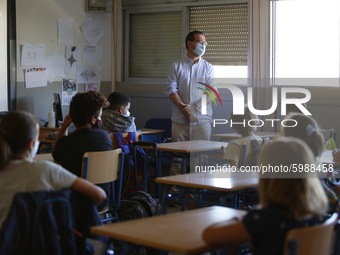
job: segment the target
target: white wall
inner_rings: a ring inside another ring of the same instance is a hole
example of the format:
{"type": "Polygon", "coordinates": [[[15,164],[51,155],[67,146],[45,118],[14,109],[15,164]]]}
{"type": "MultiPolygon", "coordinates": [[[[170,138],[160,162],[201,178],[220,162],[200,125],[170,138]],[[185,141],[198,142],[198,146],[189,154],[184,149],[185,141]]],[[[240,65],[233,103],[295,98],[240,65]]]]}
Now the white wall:
{"type": "MultiPolygon", "coordinates": [[[[102,81],[111,81],[111,59],[112,13],[85,13],[85,0],[16,0],[17,11],[16,15],[17,19],[17,53],[17,65],[18,69],[17,76],[18,82],[24,81],[23,69],[20,65],[22,44],[45,44],[45,55],[49,56],[52,51],[56,52],[61,57],[65,57],[66,48],[65,45],[57,45],[57,39],[58,33],[57,18],[72,18],[73,22],[74,44],[82,49],[83,44],[88,44],[81,32],[81,27],[85,21],[90,16],[94,20],[98,18],[106,32],[98,43],[102,45],[103,49],[103,62],[98,64],[103,67],[102,77],[102,81]]],[[[81,54],[79,64],[83,64],[81,54]]],[[[68,77],[76,77],[69,74],[68,77]]]]}
{"type": "MultiPolygon", "coordinates": [[[[34,114],[40,119],[47,120],[47,114],[53,102],[53,93],[61,93],[61,78],[56,78],[52,84],[48,82],[46,87],[26,89],[24,85],[24,70],[28,67],[20,67],[22,44],[44,44],[46,58],[53,51],[61,57],[65,57],[66,45],[58,45],[58,33],[57,18],[73,18],[73,25],[74,45],[78,46],[82,50],[83,44],[88,44],[81,32],[81,27],[87,18],[90,17],[94,20],[98,18],[106,32],[98,43],[103,46],[103,59],[102,63],[98,63],[102,68],[102,75],[101,92],[106,96],[111,92],[112,70],[111,64],[112,32],[112,13],[85,13],[85,0],[16,0],[17,40],[17,109],[29,111],[34,114]]],[[[63,106],[63,112],[64,116],[68,114],[69,106],[63,106]]],[[[76,78],[76,75],[66,74],[66,78],[76,78]]],[[[84,91],[84,85],[79,85],[78,91],[84,91]]],[[[82,54],[81,52],[79,64],[86,64],[82,62],[82,54]]],[[[89,65],[94,63],[85,63],[89,65]]]]}

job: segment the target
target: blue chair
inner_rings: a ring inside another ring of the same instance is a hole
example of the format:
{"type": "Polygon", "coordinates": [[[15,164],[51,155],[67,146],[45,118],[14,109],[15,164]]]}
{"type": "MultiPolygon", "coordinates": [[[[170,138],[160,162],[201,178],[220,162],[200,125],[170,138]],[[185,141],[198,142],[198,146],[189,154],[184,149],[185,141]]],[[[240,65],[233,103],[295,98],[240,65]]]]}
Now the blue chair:
{"type": "Polygon", "coordinates": [[[111,193],[109,199],[109,203],[108,207],[104,208],[102,211],[98,212],[100,215],[104,215],[104,219],[100,220],[104,223],[110,221],[119,221],[118,215],[116,211],[118,210],[120,203],[123,172],[124,152],[123,154],[121,148],[109,151],[89,152],[84,153],[83,160],[82,173],[82,177],[95,184],[110,183],[111,185],[111,193]],[[108,217],[108,213],[112,215],[111,217],[108,217]]]}
{"type": "Polygon", "coordinates": [[[171,119],[163,118],[152,118],[154,119],[149,119],[145,124],[145,128],[155,129],[164,130],[164,132],[162,135],[162,141],[164,142],[168,139],[166,138],[171,138],[171,131],[172,123],[171,119]]]}

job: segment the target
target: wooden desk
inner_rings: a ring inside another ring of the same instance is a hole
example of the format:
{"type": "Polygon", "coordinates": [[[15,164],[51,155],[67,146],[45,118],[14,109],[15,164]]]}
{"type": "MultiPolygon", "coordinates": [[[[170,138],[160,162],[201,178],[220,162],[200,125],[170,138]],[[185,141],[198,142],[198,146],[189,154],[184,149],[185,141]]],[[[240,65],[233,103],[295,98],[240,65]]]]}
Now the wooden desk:
{"type": "Polygon", "coordinates": [[[336,166],[340,166],[340,161],[335,161],[332,154],[332,150],[325,150],[321,155],[319,160],[320,160],[321,163],[329,165],[330,164],[334,165],[333,166],[333,167],[336,166]]]}
{"type": "MultiPolygon", "coordinates": [[[[182,154],[171,155],[167,155],[164,157],[158,157],[155,159],[156,163],[156,177],[161,177],[161,171],[162,167],[161,166],[162,162],[166,162],[179,163],[181,164],[181,173],[184,174],[185,170],[185,161],[190,155],[191,152],[197,154],[205,152],[205,153],[214,152],[220,150],[222,146],[227,147],[229,143],[223,142],[210,141],[202,140],[193,140],[195,141],[174,142],[157,144],[157,151],[164,151],[180,153],[182,154]],[[176,160],[173,158],[179,158],[182,160],[176,160]],[[170,156],[173,159],[169,159],[170,156]]],[[[157,183],[157,196],[160,200],[161,196],[161,187],[160,183],[157,183]]],[[[143,148],[147,149],[147,147],[140,146],[143,148]]]]}
{"type": "MultiPolygon", "coordinates": [[[[164,191],[162,199],[162,210],[163,214],[166,214],[167,204],[167,200],[174,200],[178,202],[194,202],[202,205],[202,203],[200,196],[205,195],[220,197],[222,199],[220,204],[225,204],[225,202],[228,197],[232,199],[232,203],[231,206],[235,207],[237,203],[235,195],[240,191],[250,189],[257,187],[259,182],[258,173],[231,173],[227,172],[223,173],[213,173],[194,173],[155,178],[156,183],[167,184],[168,188],[164,191]],[[179,194],[169,196],[168,194],[173,186],[175,186],[180,190],[179,194]],[[196,194],[199,199],[195,200],[185,198],[185,194],[196,194]]],[[[216,204],[216,202],[209,201],[208,203],[204,202],[203,204],[216,204]]]]}
{"type": "MultiPolygon", "coordinates": [[[[237,133],[225,133],[223,134],[213,134],[212,137],[219,138],[221,138],[221,140],[230,140],[234,139],[241,138],[241,135],[237,133]]],[[[278,132],[255,132],[255,135],[257,135],[261,137],[262,138],[272,138],[270,139],[280,136],[280,133],[278,132]]]]}
{"type": "Polygon", "coordinates": [[[207,227],[213,224],[233,219],[235,217],[244,216],[247,212],[239,210],[216,206],[206,208],[188,211],[153,217],[112,224],[93,227],[91,229],[91,233],[110,237],[110,238],[124,241],[129,243],[133,243],[178,253],[187,254],[197,254],[211,250],[218,247],[213,247],[205,243],[202,239],[202,233],[207,227]]]}
{"type": "Polygon", "coordinates": [[[204,152],[220,150],[222,146],[227,147],[229,143],[225,142],[208,141],[204,140],[195,140],[193,141],[175,142],[158,144],[157,146],[157,150],[174,152],[183,153],[204,152]]]}
{"type": "MultiPolygon", "coordinates": [[[[162,133],[164,133],[164,130],[148,129],[143,129],[143,130],[139,132],[135,132],[137,141],[150,141],[161,142],[162,139],[161,138],[162,133]]],[[[113,134],[114,133],[111,133],[109,134],[112,140],[113,148],[114,149],[120,148],[120,147],[113,134]]],[[[123,133],[123,137],[125,137],[129,134],[127,133],[123,133]]]]}

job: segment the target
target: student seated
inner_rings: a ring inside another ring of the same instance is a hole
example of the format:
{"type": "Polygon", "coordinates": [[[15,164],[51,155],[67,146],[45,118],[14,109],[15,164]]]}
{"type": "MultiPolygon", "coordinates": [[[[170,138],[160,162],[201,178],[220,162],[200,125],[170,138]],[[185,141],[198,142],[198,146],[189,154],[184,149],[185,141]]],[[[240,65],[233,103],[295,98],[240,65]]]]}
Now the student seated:
{"type": "Polygon", "coordinates": [[[45,161],[33,161],[39,146],[38,135],[39,137],[39,126],[37,120],[34,115],[21,111],[12,111],[4,116],[0,123],[0,216],[0,228],[8,214],[12,201],[16,193],[32,191],[46,191],[66,189],[70,188],[78,191],[91,198],[94,203],[98,204],[106,198],[105,192],[100,188],[83,179],[79,178],[75,175],[66,170],[61,166],[51,162],[45,161]]]}
{"type": "MultiPolygon", "coordinates": [[[[83,156],[85,152],[104,151],[112,150],[112,141],[108,133],[100,128],[101,126],[101,116],[103,107],[107,107],[109,103],[103,95],[95,91],[91,91],[83,93],[77,93],[73,98],[70,104],[70,109],[69,114],[65,118],[56,140],[54,144],[53,143],[52,155],[55,161],[61,162],[62,166],[77,176],[81,177],[83,156]],[[70,135],[66,136],[67,131],[72,122],[73,122],[77,129],[70,135]]],[[[108,183],[97,185],[103,188],[109,197],[110,192],[110,184],[108,183]]],[[[104,208],[107,202],[104,201],[98,208],[99,211],[104,208]]]]}
{"type": "Polygon", "coordinates": [[[114,92],[109,95],[108,100],[110,104],[109,108],[105,109],[102,116],[102,129],[110,133],[119,133],[136,132],[135,117],[130,116],[130,112],[129,112],[131,100],[128,95],[121,92],[114,92]]]}
{"type": "MultiPolygon", "coordinates": [[[[320,131],[319,127],[316,121],[310,116],[299,113],[293,112],[286,116],[287,120],[287,125],[290,126],[289,119],[293,120],[298,124],[294,127],[287,127],[283,128],[283,132],[285,137],[293,137],[298,138],[304,141],[309,147],[311,149],[316,160],[316,167],[323,170],[323,166],[318,159],[321,155],[325,148],[325,144],[324,137],[320,131]]],[[[329,201],[329,211],[332,212],[336,211],[340,213],[340,186],[331,184],[332,183],[336,183],[335,177],[332,172],[326,173],[322,171],[318,171],[321,182],[329,201]]],[[[294,122],[291,122],[292,126],[294,125],[294,122]]]]}
{"type": "MultiPolygon", "coordinates": [[[[238,123],[232,125],[232,129],[242,136],[242,138],[235,139],[231,141],[221,154],[219,154],[219,158],[228,160],[231,166],[238,166],[243,142],[249,140],[262,140],[261,136],[254,135],[254,131],[256,131],[256,127],[252,127],[248,125],[248,121],[258,119],[258,117],[250,111],[246,104],[244,110],[244,115],[234,115],[232,111],[229,123],[238,123]],[[246,123],[244,125],[239,123],[246,123]]],[[[250,122],[251,126],[256,126],[258,123],[250,122]]]]}
{"type": "MultiPolygon", "coordinates": [[[[218,223],[208,227],[203,234],[203,240],[212,245],[230,245],[244,242],[251,241],[255,250],[254,254],[277,255],[282,255],[285,238],[288,231],[294,228],[316,225],[324,222],[327,208],[327,198],[323,190],[316,173],[303,173],[296,178],[291,177],[292,173],[288,173],[287,178],[275,178],[275,173],[270,173],[269,176],[262,176],[259,183],[260,209],[252,210],[246,215],[244,219],[236,219],[225,222],[218,223]]],[[[267,166],[287,166],[288,168],[293,164],[307,164],[310,166],[315,163],[314,155],[305,143],[298,139],[282,137],[271,143],[265,145],[260,154],[258,165],[267,166]]]]}

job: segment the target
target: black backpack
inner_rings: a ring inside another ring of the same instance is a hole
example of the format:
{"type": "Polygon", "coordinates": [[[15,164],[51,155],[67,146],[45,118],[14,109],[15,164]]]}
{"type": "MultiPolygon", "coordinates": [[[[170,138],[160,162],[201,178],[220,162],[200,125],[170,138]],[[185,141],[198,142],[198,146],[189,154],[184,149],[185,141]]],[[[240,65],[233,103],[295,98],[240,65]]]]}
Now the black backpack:
{"type": "Polygon", "coordinates": [[[149,217],[159,215],[161,214],[161,206],[158,199],[153,197],[149,194],[143,191],[138,191],[131,194],[128,200],[122,200],[119,208],[117,212],[119,217],[119,221],[125,221],[129,220],[149,217]]]}
{"type": "MultiPolygon", "coordinates": [[[[129,220],[138,219],[155,216],[161,214],[161,206],[158,199],[153,197],[147,193],[143,191],[138,191],[131,194],[128,200],[122,200],[119,208],[117,212],[119,217],[119,221],[127,221],[129,220]]],[[[159,255],[159,250],[147,247],[139,247],[132,252],[131,255],[159,255]]]]}

